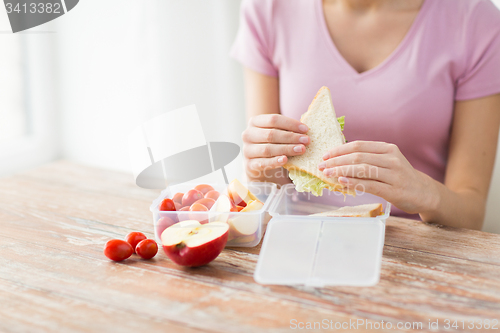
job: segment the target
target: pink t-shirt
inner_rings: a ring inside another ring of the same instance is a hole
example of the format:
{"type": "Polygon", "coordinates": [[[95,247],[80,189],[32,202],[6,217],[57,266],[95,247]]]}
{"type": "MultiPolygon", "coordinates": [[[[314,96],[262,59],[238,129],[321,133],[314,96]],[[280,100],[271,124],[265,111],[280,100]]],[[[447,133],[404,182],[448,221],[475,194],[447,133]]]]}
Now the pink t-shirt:
{"type": "MultiPolygon", "coordinates": [[[[330,88],[335,109],[338,116],[345,115],[345,135],[348,141],[361,140],[383,141],[396,144],[414,167],[440,182],[444,180],[454,101],[479,98],[500,92],[500,11],[488,0],[425,0],[409,31],[400,44],[385,61],[369,71],[358,73],[339,53],[330,36],[323,13],[322,0],[243,0],[240,27],[230,55],[247,67],[263,74],[279,78],[281,114],[297,119],[304,113],[319,88],[324,85],[330,88]]],[[[400,210],[394,209],[396,215],[405,215],[400,210]]]]}

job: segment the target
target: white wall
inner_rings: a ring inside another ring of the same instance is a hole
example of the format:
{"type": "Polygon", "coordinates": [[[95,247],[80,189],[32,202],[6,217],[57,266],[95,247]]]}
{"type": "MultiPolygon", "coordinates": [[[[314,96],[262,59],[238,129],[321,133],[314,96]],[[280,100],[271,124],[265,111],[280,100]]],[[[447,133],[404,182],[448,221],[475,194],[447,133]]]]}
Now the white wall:
{"type": "MultiPolygon", "coordinates": [[[[177,1],[87,0],[80,2],[76,8],[57,20],[57,35],[60,70],[59,74],[63,155],[70,159],[101,167],[129,171],[128,134],[136,126],[155,115],[191,104],[197,105],[207,141],[229,141],[240,143],[240,136],[244,126],[243,91],[240,65],[229,58],[228,53],[237,30],[239,7],[239,1],[231,0],[206,1],[202,0],[177,1]]],[[[240,177],[242,170],[240,157],[227,167],[229,178],[240,177]]]]}

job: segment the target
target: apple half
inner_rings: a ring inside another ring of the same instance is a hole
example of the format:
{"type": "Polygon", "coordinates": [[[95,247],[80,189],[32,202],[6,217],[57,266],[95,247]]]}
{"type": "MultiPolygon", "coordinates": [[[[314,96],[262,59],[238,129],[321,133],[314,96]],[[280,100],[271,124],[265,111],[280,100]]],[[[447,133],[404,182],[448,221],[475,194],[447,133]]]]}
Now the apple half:
{"type": "MultiPolygon", "coordinates": [[[[260,223],[260,215],[255,214],[245,214],[239,215],[239,214],[228,220],[229,228],[229,239],[232,240],[236,238],[244,237],[247,238],[246,236],[254,235],[258,231],[260,223]]],[[[241,213],[245,213],[262,209],[264,205],[262,202],[257,199],[249,202],[246,207],[241,210],[241,213]]]]}
{"type": "Polygon", "coordinates": [[[236,179],[234,179],[229,185],[227,191],[228,189],[228,194],[231,199],[234,203],[236,205],[242,206],[244,207],[251,201],[258,200],[247,188],[236,179]]]}
{"type": "Polygon", "coordinates": [[[211,222],[206,224],[202,224],[195,220],[187,220],[175,224],[163,231],[161,238],[163,249],[167,256],[178,265],[193,267],[205,265],[214,260],[222,251],[227,243],[229,231],[229,225],[224,222],[211,222]]]}

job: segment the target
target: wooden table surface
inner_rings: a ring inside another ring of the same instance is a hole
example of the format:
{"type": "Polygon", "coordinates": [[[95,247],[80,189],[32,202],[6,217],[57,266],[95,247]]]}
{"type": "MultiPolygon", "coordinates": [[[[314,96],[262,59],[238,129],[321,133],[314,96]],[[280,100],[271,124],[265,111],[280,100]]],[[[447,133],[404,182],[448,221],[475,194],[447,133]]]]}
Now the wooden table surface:
{"type": "Polygon", "coordinates": [[[140,231],[153,238],[152,216],[148,208],[159,191],[141,189],[134,185],[132,175],[82,166],[62,160],[0,181],[0,332],[271,332],[302,331],[299,325],[332,325],[326,331],[368,331],[365,321],[370,321],[374,331],[385,331],[389,321],[393,331],[429,331],[429,321],[438,324],[438,332],[470,331],[467,326],[475,325],[474,331],[498,331],[500,315],[500,235],[428,224],[416,221],[390,217],[387,223],[380,282],[375,287],[339,287],[315,288],[259,285],[252,279],[260,248],[227,249],[209,266],[193,269],[182,268],[172,263],[161,250],[154,259],[147,261],[133,257],[121,263],[110,262],[103,254],[103,244],[111,238],[123,238],[129,231],[140,231]],[[422,322],[422,329],[403,329],[408,326],[422,322]],[[350,325],[356,321],[358,329],[350,325]]]}

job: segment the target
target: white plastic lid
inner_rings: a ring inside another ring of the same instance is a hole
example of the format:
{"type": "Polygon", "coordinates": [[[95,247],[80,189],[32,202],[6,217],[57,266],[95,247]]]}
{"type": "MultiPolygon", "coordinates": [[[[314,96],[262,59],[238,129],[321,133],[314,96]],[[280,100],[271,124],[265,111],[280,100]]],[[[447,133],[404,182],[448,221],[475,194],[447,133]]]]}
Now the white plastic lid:
{"type": "Polygon", "coordinates": [[[365,220],[358,218],[354,221],[330,218],[322,219],[304,219],[304,217],[281,216],[273,219],[269,222],[254,275],[254,279],[260,284],[291,285],[304,285],[318,287],[329,285],[358,286],[371,286],[378,283],[380,275],[380,268],[385,232],[385,225],[382,220],[370,218],[365,220]]]}

